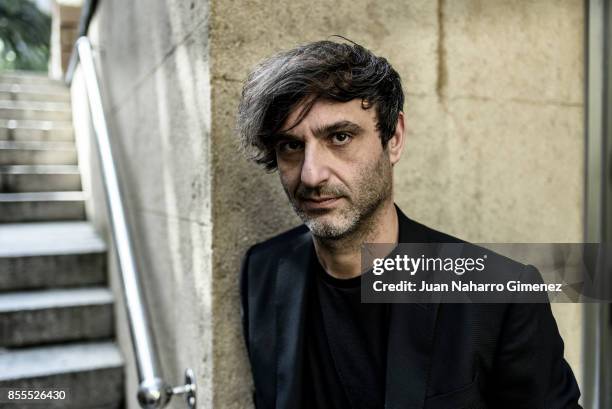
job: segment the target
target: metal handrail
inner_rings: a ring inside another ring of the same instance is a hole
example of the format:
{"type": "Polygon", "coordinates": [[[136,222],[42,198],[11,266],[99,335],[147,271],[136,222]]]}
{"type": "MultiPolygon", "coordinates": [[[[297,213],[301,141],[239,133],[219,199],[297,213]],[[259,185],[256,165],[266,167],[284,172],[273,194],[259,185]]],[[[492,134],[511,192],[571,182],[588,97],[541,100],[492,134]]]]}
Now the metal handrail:
{"type": "Polygon", "coordinates": [[[88,38],[84,36],[75,41],[74,67],[71,63],[70,76],[66,82],[71,82],[75,66],[80,61],[89,102],[102,173],[102,178],[109,211],[109,222],[119,264],[119,268],[123,286],[126,309],[139,380],[137,397],[141,407],[149,409],[165,407],[173,395],[185,394],[188,407],[192,409],[196,406],[196,387],[194,373],[190,368],[185,371],[185,384],[173,388],[163,380],[159,368],[157,355],[153,343],[147,316],[144,309],[138,271],[126,218],[123,202],[111,148],[108,129],[104,113],[100,90],[95,68],[91,44],[88,38]]]}

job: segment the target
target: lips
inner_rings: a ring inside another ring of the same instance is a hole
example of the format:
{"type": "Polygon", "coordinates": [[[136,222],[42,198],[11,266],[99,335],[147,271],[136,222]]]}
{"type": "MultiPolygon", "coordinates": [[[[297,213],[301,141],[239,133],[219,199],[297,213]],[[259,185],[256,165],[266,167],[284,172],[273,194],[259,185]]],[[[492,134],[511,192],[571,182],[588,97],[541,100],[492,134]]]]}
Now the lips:
{"type": "Polygon", "coordinates": [[[306,198],[302,199],[302,203],[304,204],[306,208],[311,209],[324,209],[333,207],[342,197],[321,197],[319,198],[306,198]]]}

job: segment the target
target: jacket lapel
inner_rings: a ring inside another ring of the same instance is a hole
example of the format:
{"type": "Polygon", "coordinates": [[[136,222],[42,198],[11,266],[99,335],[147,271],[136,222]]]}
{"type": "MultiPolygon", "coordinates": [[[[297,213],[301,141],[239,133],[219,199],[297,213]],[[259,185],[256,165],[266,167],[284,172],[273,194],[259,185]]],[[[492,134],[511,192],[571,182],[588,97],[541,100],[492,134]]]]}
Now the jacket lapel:
{"type": "MultiPolygon", "coordinates": [[[[386,380],[385,409],[423,409],[426,395],[428,378],[430,368],[434,333],[439,303],[413,304],[398,303],[390,304],[386,380]]],[[[399,228],[398,242],[403,243],[428,243],[432,240],[421,226],[408,218],[396,207],[398,216],[399,228]]]]}
{"type": "Polygon", "coordinates": [[[387,359],[385,408],[390,409],[419,409],[423,408],[431,359],[434,332],[438,308],[438,304],[391,304],[390,311],[387,359]]]}
{"type": "Polygon", "coordinates": [[[276,374],[276,409],[294,408],[296,403],[301,401],[301,386],[303,355],[306,294],[308,286],[313,242],[309,232],[301,236],[293,251],[280,260],[276,278],[275,292],[277,329],[276,374]]]}

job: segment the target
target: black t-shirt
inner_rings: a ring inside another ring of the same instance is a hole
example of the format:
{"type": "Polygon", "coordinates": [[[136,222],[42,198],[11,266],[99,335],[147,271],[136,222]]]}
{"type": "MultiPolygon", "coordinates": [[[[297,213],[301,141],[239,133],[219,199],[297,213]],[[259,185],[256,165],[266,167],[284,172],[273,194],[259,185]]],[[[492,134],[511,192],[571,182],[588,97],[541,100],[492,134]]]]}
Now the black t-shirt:
{"type": "Polygon", "coordinates": [[[308,294],[305,331],[304,388],[302,408],[325,409],[368,409],[384,408],[386,358],[388,326],[388,304],[362,304],[360,294],[360,277],[348,279],[336,279],[323,270],[313,250],[312,256],[313,276],[308,294]]]}

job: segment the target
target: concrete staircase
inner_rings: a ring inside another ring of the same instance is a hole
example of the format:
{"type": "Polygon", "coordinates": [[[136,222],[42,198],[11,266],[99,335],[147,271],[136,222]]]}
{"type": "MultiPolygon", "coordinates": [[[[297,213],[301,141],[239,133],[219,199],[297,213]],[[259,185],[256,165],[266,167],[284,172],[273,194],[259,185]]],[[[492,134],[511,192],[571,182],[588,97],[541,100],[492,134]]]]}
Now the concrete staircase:
{"type": "Polygon", "coordinates": [[[59,388],[67,391],[67,400],[44,403],[8,403],[0,399],[0,408],[50,408],[98,409],[123,408],[123,359],[114,340],[113,295],[107,286],[106,245],[85,218],[84,201],[72,128],[69,90],[61,83],[33,74],[0,72],[0,388],[28,389],[59,388]]]}

